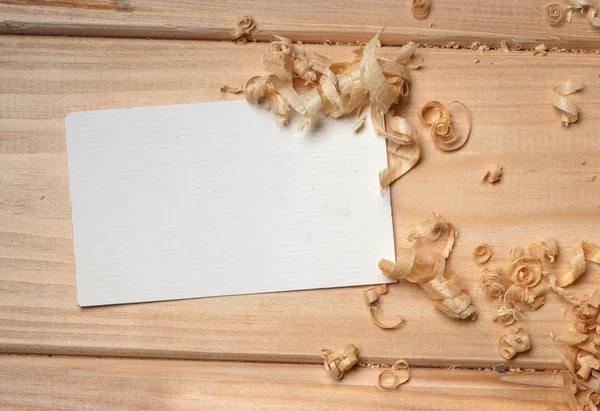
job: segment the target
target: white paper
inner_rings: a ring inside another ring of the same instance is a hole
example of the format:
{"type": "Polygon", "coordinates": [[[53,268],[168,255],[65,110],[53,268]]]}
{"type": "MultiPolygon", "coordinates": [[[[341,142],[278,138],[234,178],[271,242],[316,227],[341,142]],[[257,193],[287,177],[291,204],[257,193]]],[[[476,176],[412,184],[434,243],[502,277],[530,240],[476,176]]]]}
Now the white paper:
{"type": "Polygon", "coordinates": [[[391,211],[388,197],[381,198],[378,186],[378,171],[386,165],[385,141],[369,130],[356,134],[350,130],[356,119],[336,120],[323,118],[320,125],[297,133],[295,124],[279,128],[271,113],[242,101],[76,112],[66,116],[67,151],[71,199],[78,301],[81,306],[99,305],[346,286],[391,282],[376,269],[379,258],[394,258],[391,211]]]}

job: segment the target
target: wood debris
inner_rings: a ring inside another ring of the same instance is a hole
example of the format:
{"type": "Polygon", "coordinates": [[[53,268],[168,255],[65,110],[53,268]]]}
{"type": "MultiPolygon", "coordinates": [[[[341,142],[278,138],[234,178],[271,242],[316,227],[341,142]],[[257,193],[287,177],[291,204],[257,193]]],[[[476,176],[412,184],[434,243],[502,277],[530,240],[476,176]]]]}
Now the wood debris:
{"type": "Polygon", "coordinates": [[[506,40],[501,40],[500,44],[503,51],[508,53],[509,52],[509,48],[506,40]]]}
{"type": "Polygon", "coordinates": [[[379,301],[380,296],[387,293],[387,288],[386,284],[381,284],[381,285],[370,287],[363,291],[363,295],[366,301],[370,308],[371,317],[374,324],[383,329],[395,329],[401,326],[404,321],[403,317],[399,316],[397,322],[393,324],[384,324],[377,318],[377,314],[381,311],[379,301]]]}
{"type": "Polygon", "coordinates": [[[507,359],[511,359],[517,354],[529,350],[531,346],[529,337],[523,328],[519,328],[515,329],[511,329],[508,333],[501,337],[499,343],[501,351],[502,356],[507,359]]]}
{"type": "Polygon", "coordinates": [[[534,52],[533,55],[536,56],[540,56],[545,57],[547,54],[547,47],[544,45],[546,44],[540,44],[534,48],[534,52]]]}
{"type": "MultiPolygon", "coordinates": [[[[436,308],[451,318],[458,319],[476,318],[476,310],[469,295],[465,293],[459,285],[454,275],[445,272],[446,257],[442,253],[434,252],[418,252],[413,248],[399,248],[395,263],[385,259],[380,260],[378,266],[382,273],[390,278],[406,280],[410,282],[419,284],[434,302],[436,308]]],[[[422,238],[438,240],[442,237],[435,228],[431,230],[424,230],[429,234],[418,237],[411,233],[412,238],[422,238]]],[[[433,219],[422,223],[419,227],[429,227],[433,219]]],[[[444,250],[448,250],[449,255],[448,240],[444,244],[444,250]]],[[[412,231],[422,233],[421,228],[412,231]]],[[[454,232],[447,237],[454,237],[454,232]]]]}
{"type": "Polygon", "coordinates": [[[502,165],[495,164],[494,166],[487,171],[483,178],[483,181],[486,181],[491,184],[498,182],[501,179],[503,167],[502,165]]]}
{"type": "Polygon", "coordinates": [[[489,245],[486,243],[482,243],[475,247],[474,251],[474,255],[475,259],[478,264],[483,264],[490,260],[492,254],[489,245]]]}
{"type": "Polygon", "coordinates": [[[411,11],[414,17],[418,19],[425,19],[430,12],[431,6],[430,0],[411,0],[411,11]]]}
{"type": "Polygon", "coordinates": [[[458,101],[452,101],[447,107],[438,101],[427,101],[419,112],[419,117],[422,122],[431,126],[430,132],[433,142],[441,149],[445,151],[453,151],[462,147],[467,141],[469,137],[471,129],[471,118],[470,113],[464,104],[458,101]],[[456,117],[457,115],[461,117],[462,128],[452,117],[456,117]],[[451,113],[450,107],[455,107],[455,110],[451,113]]]}
{"type": "Polygon", "coordinates": [[[344,348],[334,351],[327,349],[321,350],[321,357],[323,358],[325,370],[335,379],[339,380],[343,378],[344,374],[358,363],[358,349],[355,345],[351,344],[344,348]]]}
{"type": "Polygon", "coordinates": [[[236,94],[243,93],[245,89],[243,85],[238,86],[222,85],[221,84],[220,91],[223,93],[229,93],[236,94]]]}
{"type": "Polygon", "coordinates": [[[247,36],[255,29],[256,25],[255,20],[250,16],[246,15],[239,18],[236,25],[231,33],[231,39],[240,43],[246,43],[247,41],[246,35],[247,36]]]}
{"type": "Polygon", "coordinates": [[[387,369],[380,373],[378,378],[377,387],[384,391],[393,391],[401,385],[407,382],[410,378],[410,369],[408,363],[404,360],[397,360],[391,369],[387,369]],[[398,375],[397,371],[405,371],[404,375],[400,376],[398,375]]]}
{"type": "Polygon", "coordinates": [[[544,11],[545,18],[550,25],[555,26],[559,25],[566,19],[566,15],[567,11],[566,8],[561,5],[554,3],[547,5],[544,11]]]}
{"type": "Polygon", "coordinates": [[[563,126],[569,126],[569,124],[578,121],[578,108],[576,104],[566,96],[580,90],[584,87],[580,82],[568,80],[554,87],[552,94],[552,104],[562,112],[561,119],[563,126]]]}

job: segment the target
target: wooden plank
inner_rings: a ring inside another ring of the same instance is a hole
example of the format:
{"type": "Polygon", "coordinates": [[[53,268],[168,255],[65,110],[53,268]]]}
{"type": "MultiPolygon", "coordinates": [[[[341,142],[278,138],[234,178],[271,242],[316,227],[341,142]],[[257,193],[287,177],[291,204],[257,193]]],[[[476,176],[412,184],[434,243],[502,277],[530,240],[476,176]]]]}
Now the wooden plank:
{"type": "Polygon", "coordinates": [[[9,0],[0,3],[0,32],[18,34],[74,35],[91,36],[228,40],[233,26],[241,15],[251,15],[257,20],[258,28],[254,35],[257,40],[269,40],[273,34],[288,36],[296,40],[321,43],[327,40],[335,42],[367,41],[376,32],[385,27],[384,44],[397,45],[411,40],[434,45],[443,45],[453,40],[466,45],[476,41],[498,47],[501,40],[531,48],[542,42],[552,46],[593,49],[598,48],[598,31],[592,27],[585,15],[575,15],[571,24],[555,27],[549,26],[544,17],[544,9],[549,1],[539,0],[525,2],[517,0],[497,1],[462,0],[453,2],[433,1],[430,16],[424,20],[416,20],[411,13],[408,1],[382,0],[375,4],[358,0],[323,2],[311,0],[287,0],[275,2],[250,0],[230,1],[206,1],[184,0],[158,2],[151,0],[67,0],[58,2],[22,0],[9,0]]]}
{"type": "MultiPolygon", "coordinates": [[[[415,73],[406,118],[418,125],[416,111],[426,100],[461,100],[472,110],[474,125],[470,142],[456,153],[443,153],[435,149],[421,125],[422,162],[394,186],[392,195],[397,246],[404,246],[409,228],[436,211],[457,225],[460,234],[448,265],[459,275],[482,313],[476,322],[456,322],[436,311],[419,287],[408,284],[392,285],[382,304],[387,314],[402,313],[407,323],[396,331],[382,331],[372,325],[359,288],[258,295],[82,309],[76,305],[63,115],[70,110],[212,101],[241,97],[219,94],[220,83],[238,84],[261,71],[261,57],[266,45],[176,41],[5,36],[0,41],[3,59],[0,78],[0,173],[3,194],[0,215],[0,352],[71,354],[150,357],[319,362],[318,351],[353,343],[359,346],[364,362],[392,361],[399,356],[416,365],[490,366],[502,361],[496,343],[505,329],[491,322],[490,302],[476,291],[480,269],[472,260],[472,248],[483,240],[495,247],[491,266],[507,264],[508,248],[551,236],[559,238],[563,254],[560,266],[565,266],[570,244],[582,239],[597,240],[600,198],[599,182],[588,182],[591,175],[600,174],[600,143],[595,133],[600,123],[597,57],[590,55],[553,55],[543,58],[526,53],[489,52],[482,56],[472,51],[424,49],[425,67],[415,73]],[[581,108],[581,121],[568,128],[561,127],[559,114],[550,104],[550,88],[566,78],[581,79],[587,88],[573,96],[581,108]],[[495,186],[479,183],[487,166],[496,161],[504,164],[504,179],[495,186]],[[471,57],[478,56],[481,62],[475,65],[471,57]]],[[[534,348],[512,362],[527,368],[560,368],[558,348],[548,334],[568,329],[572,317],[564,318],[561,301],[552,294],[542,309],[525,315],[534,348]]],[[[600,286],[597,267],[591,266],[573,292],[600,286]]],[[[311,46],[307,48],[339,59],[350,57],[350,47],[311,46]]],[[[375,138],[368,127],[354,138],[375,138]]],[[[396,50],[383,48],[383,53],[391,57],[396,50]]]]}
{"type": "Polygon", "coordinates": [[[511,409],[544,410],[550,406],[559,406],[562,411],[568,409],[563,399],[560,374],[549,372],[499,374],[492,371],[429,369],[412,369],[412,379],[395,392],[381,392],[375,385],[380,369],[357,368],[348,373],[340,383],[331,379],[319,365],[305,365],[149,360],[41,357],[21,356],[0,356],[0,406],[3,410],[36,409],[94,409],[263,410],[267,409],[288,410],[420,410],[433,409],[456,410],[490,410],[511,409]]]}

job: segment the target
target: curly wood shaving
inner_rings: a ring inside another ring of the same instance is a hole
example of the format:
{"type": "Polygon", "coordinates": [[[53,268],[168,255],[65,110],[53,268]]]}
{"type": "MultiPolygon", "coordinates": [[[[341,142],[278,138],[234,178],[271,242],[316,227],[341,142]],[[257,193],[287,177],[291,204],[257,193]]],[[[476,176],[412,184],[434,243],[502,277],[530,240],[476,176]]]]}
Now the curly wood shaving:
{"type": "Polygon", "coordinates": [[[578,109],[576,104],[565,96],[576,92],[584,87],[581,83],[569,80],[553,88],[552,95],[552,104],[562,112],[561,119],[563,126],[569,126],[569,124],[578,121],[578,109]]]}
{"type": "Polygon", "coordinates": [[[238,86],[222,85],[221,84],[220,91],[223,93],[228,93],[237,94],[242,93],[246,90],[245,89],[243,85],[238,86]]]}
{"type": "Polygon", "coordinates": [[[529,294],[527,303],[531,305],[533,309],[537,310],[539,308],[545,303],[546,298],[545,293],[551,287],[543,281],[541,281],[534,287],[529,289],[529,294]]]}
{"type": "Polygon", "coordinates": [[[411,10],[414,17],[418,19],[425,19],[430,12],[431,5],[430,0],[411,0],[411,10]]]}
{"type": "Polygon", "coordinates": [[[417,241],[434,242],[445,236],[445,242],[441,253],[446,259],[452,250],[457,233],[453,225],[444,221],[444,219],[434,213],[434,217],[424,221],[412,229],[407,238],[409,242],[417,241]]]}
{"type": "Polygon", "coordinates": [[[393,391],[401,385],[407,382],[410,378],[410,369],[408,363],[404,360],[397,360],[390,371],[390,369],[385,370],[379,375],[378,380],[377,387],[384,391],[393,391]],[[399,371],[402,370],[406,370],[406,375],[401,378],[399,378],[395,371],[399,371]]]}
{"type": "Polygon", "coordinates": [[[482,264],[488,261],[491,257],[491,250],[488,244],[487,243],[483,243],[475,247],[474,251],[474,255],[475,259],[478,264],[482,264]]]}
{"type": "Polygon", "coordinates": [[[245,16],[239,17],[237,24],[234,28],[231,33],[231,39],[235,41],[240,39],[245,36],[250,34],[252,30],[254,30],[256,24],[254,20],[251,16],[245,16]]]}
{"type": "Polygon", "coordinates": [[[590,355],[583,355],[579,356],[577,360],[580,366],[580,367],[576,374],[578,376],[583,380],[587,380],[590,376],[592,369],[597,371],[600,367],[600,364],[597,359],[590,355]]]}
{"type": "Polygon", "coordinates": [[[563,288],[559,286],[556,285],[557,279],[556,275],[554,273],[550,273],[548,276],[549,282],[550,287],[558,294],[562,296],[565,300],[573,304],[579,304],[579,300],[573,296],[573,295],[563,288]]]}
{"type": "Polygon", "coordinates": [[[585,302],[589,305],[595,308],[599,308],[600,306],[600,289],[595,289],[590,298],[585,302]]]}
{"type": "Polygon", "coordinates": [[[484,268],[479,283],[480,288],[492,299],[501,299],[503,295],[504,295],[509,284],[508,280],[504,276],[502,269],[497,269],[492,271],[484,268]]]}
{"type": "Polygon", "coordinates": [[[565,20],[566,16],[566,12],[567,12],[563,6],[555,3],[547,5],[544,12],[545,17],[547,21],[550,25],[555,26],[559,25],[565,20]]]}
{"type": "Polygon", "coordinates": [[[384,284],[376,286],[370,287],[362,292],[367,303],[370,307],[371,316],[373,323],[383,329],[395,329],[401,326],[404,321],[403,317],[398,316],[398,322],[394,324],[385,324],[380,321],[377,317],[377,313],[381,311],[379,303],[379,297],[387,292],[387,286],[384,284]]]}
{"type": "Polygon", "coordinates": [[[596,321],[598,312],[598,308],[590,305],[586,303],[581,303],[573,306],[573,313],[576,319],[580,322],[584,324],[591,324],[595,326],[596,321]]]}
{"type": "Polygon", "coordinates": [[[533,287],[541,280],[541,267],[535,261],[527,259],[529,260],[524,260],[513,263],[509,266],[508,273],[510,280],[516,284],[526,287],[533,287]]]}
{"type": "Polygon", "coordinates": [[[475,318],[476,310],[472,303],[471,299],[456,282],[453,276],[444,274],[445,266],[445,259],[442,254],[434,253],[429,253],[417,259],[413,249],[400,249],[397,258],[398,264],[384,259],[379,262],[379,269],[388,277],[407,280],[420,285],[434,302],[437,309],[452,318],[458,319],[475,318]]]}
{"type": "Polygon", "coordinates": [[[563,388],[565,399],[573,411],[577,411],[581,409],[575,396],[577,390],[574,385],[571,375],[568,371],[562,371],[563,383],[563,388]]]}
{"type": "Polygon", "coordinates": [[[523,248],[519,247],[516,247],[511,249],[509,254],[510,260],[513,263],[519,261],[521,261],[524,257],[524,252],[523,248]]]}
{"type": "Polygon", "coordinates": [[[428,101],[421,109],[419,113],[420,120],[432,126],[430,131],[433,142],[441,149],[447,151],[453,151],[459,149],[465,144],[469,137],[471,128],[471,120],[470,113],[464,104],[458,101],[453,101],[446,107],[438,101],[428,101]],[[451,118],[450,107],[454,105],[459,107],[463,115],[463,123],[465,131],[461,131],[456,121],[451,118]],[[426,119],[424,113],[432,109],[435,114],[433,119],[429,118],[426,119]]]}
{"type": "Polygon", "coordinates": [[[500,323],[505,326],[509,326],[513,324],[517,321],[521,321],[525,318],[518,307],[508,307],[504,305],[498,309],[494,311],[493,321],[496,321],[500,323]]]}
{"type": "Polygon", "coordinates": [[[484,182],[486,179],[488,183],[492,184],[497,182],[501,179],[502,171],[503,166],[501,165],[495,164],[494,167],[487,171],[483,178],[484,182]]]}
{"type": "Polygon", "coordinates": [[[525,287],[520,285],[514,284],[508,288],[504,295],[504,301],[509,307],[513,307],[518,303],[526,304],[529,300],[529,289],[525,287]]]}
{"type": "Polygon", "coordinates": [[[555,274],[556,278],[556,285],[559,287],[564,287],[569,285],[576,281],[583,273],[586,268],[586,261],[584,251],[581,243],[575,249],[575,254],[571,257],[570,262],[570,269],[568,270],[557,271],[555,274]]]}
{"type": "Polygon", "coordinates": [[[358,349],[355,345],[351,344],[344,348],[336,351],[335,352],[328,349],[321,350],[321,357],[323,358],[325,370],[334,378],[338,380],[342,379],[345,373],[355,365],[358,361],[358,349]]]}
{"type": "Polygon", "coordinates": [[[363,54],[359,64],[360,70],[365,88],[369,93],[371,104],[379,111],[384,114],[388,112],[390,107],[399,97],[401,89],[389,83],[386,78],[377,60],[375,50],[380,44],[379,33],[369,41],[363,50],[363,54]]]}
{"type": "Polygon", "coordinates": [[[524,352],[530,349],[531,346],[529,336],[522,327],[517,329],[511,329],[508,333],[501,337],[499,343],[501,351],[502,356],[507,359],[511,359],[518,353],[524,352]]]}
{"type": "Polygon", "coordinates": [[[418,48],[419,44],[411,42],[409,42],[409,43],[401,47],[399,54],[395,61],[397,62],[395,63],[402,63],[406,62],[411,59],[418,48]]]}

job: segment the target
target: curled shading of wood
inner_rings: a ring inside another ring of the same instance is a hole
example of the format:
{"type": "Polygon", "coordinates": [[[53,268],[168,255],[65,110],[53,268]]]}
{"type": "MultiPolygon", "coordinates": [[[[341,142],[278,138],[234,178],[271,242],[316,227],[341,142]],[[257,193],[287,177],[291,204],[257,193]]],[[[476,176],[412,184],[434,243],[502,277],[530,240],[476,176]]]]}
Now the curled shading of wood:
{"type": "Polygon", "coordinates": [[[425,19],[430,12],[431,4],[430,0],[411,0],[411,10],[414,17],[418,19],[425,19]]]}
{"type": "Polygon", "coordinates": [[[547,5],[544,12],[545,17],[547,21],[550,25],[555,26],[559,25],[565,20],[566,16],[566,9],[560,4],[553,3],[547,5]]]}
{"type": "Polygon", "coordinates": [[[323,358],[325,370],[334,378],[338,380],[342,379],[345,373],[355,365],[358,361],[358,349],[355,345],[351,344],[344,348],[336,351],[325,349],[321,350],[321,357],[323,358]]]}
{"type": "Polygon", "coordinates": [[[524,352],[530,349],[531,346],[529,336],[522,327],[517,329],[513,329],[503,336],[501,338],[499,342],[500,347],[502,356],[507,359],[511,359],[518,353],[524,352]]]}
{"type": "Polygon", "coordinates": [[[250,16],[246,15],[239,18],[236,25],[231,33],[231,38],[234,42],[236,40],[238,41],[242,40],[241,42],[245,43],[247,41],[245,37],[254,29],[256,25],[254,19],[250,16]]]}

